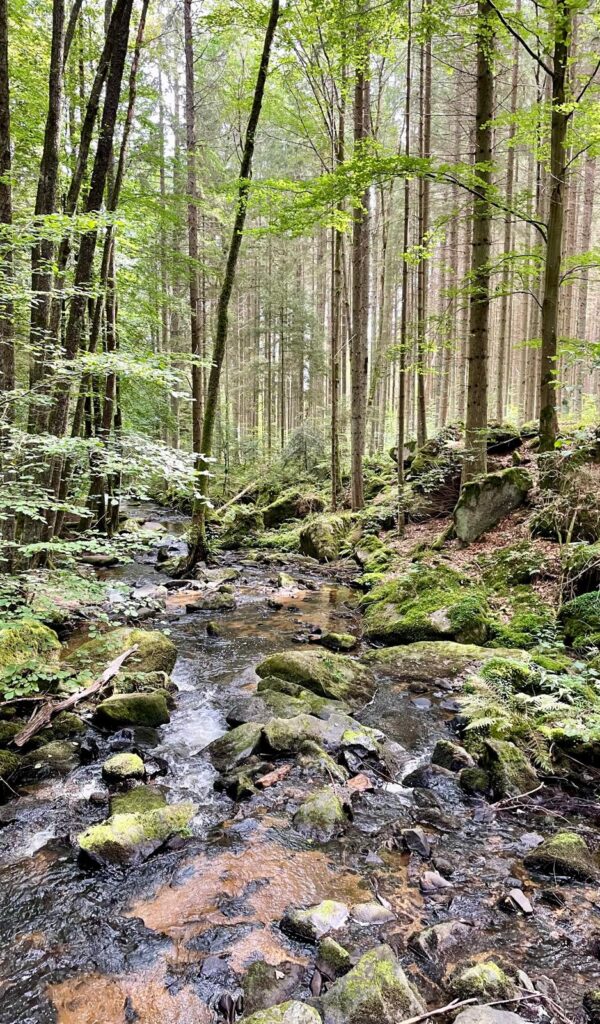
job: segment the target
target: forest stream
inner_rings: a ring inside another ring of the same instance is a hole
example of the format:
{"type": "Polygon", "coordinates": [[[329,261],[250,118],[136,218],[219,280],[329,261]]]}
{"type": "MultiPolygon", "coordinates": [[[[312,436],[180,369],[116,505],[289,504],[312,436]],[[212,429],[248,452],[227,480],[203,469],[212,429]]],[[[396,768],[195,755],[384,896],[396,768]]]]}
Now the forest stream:
{"type": "MultiPolygon", "coordinates": [[[[574,1017],[585,989],[600,983],[597,887],[586,883],[564,884],[526,872],[521,860],[547,830],[550,812],[530,813],[509,800],[493,807],[483,797],[467,797],[448,772],[438,785],[415,781],[415,770],[427,773],[436,740],[453,738],[457,682],[450,680],[399,681],[392,670],[374,664],[377,686],[373,700],[356,713],[360,723],[383,729],[394,746],[395,770],[386,773],[374,761],[364,774],[357,761],[351,774],[358,779],[345,827],[321,843],[293,828],[290,818],[315,781],[310,770],[292,759],[287,776],[238,804],[214,787],[219,778],[204,749],[228,730],[226,718],[237,700],[256,691],[256,663],[275,652],[302,645],[312,630],[361,630],[355,591],[318,565],[250,561],[240,552],[226,554],[221,564],[237,570],[234,610],[161,613],[143,627],[167,630],[177,646],[175,706],[168,726],[112,734],[96,731],[89,761],[62,778],[38,783],[2,808],[0,823],[0,888],[3,958],[0,1011],[1,1024],[193,1024],[220,1018],[233,1020],[242,1007],[241,995],[256,999],[245,980],[254,961],[270,964],[259,988],[270,993],[267,1005],[293,998],[308,1001],[327,987],[327,973],[317,967],[315,945],[278,926],[287,911],[333,900],[344,907],[342,927],[332,934],[356,957],[377,945],[388,942],[424,998],[437,1006],[445,1001],[438,984],[459,961],[492,958],[520,974],[524,995],[532,979],[574,1017]],[[111,751],[127,748],[141,752],[153,784],[165,792],[169,803],[189,799],[197,805],[191,837],[171,839],[140,864],[93,870],[77,861],[71,839],[105,815],[108,796],[100,766],[111,751]],[[293,598],[282,597],[275,578],[283,567],[299,582],[293,598]],[[443,924],[432,943],[423,930],[443,924]]],[[[133,585],[164,584],[149,556],[102,574],[133,585]]],[[[563,824],[585,834],[586,820],[573,820],[563,808],[554,812],[563,824]]],[[[527,997],[517,1011],[528,1017],[527,997]]],[[[167,522],[172,533],[185,524],[167,522]]]]}

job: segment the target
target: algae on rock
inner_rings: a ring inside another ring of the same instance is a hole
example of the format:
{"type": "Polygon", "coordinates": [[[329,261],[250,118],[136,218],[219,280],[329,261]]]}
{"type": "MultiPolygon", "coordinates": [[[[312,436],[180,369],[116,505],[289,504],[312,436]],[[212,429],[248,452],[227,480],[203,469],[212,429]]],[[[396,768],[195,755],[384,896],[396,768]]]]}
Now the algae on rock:
{"type": "Polygon", "coordinates": [[[95,675],[99,675],[112,660],[132,646],[137,645],[138,649],[127,661],[127,670],[134,669],[138,672],[165,672],[168,676],[174,667],[178,651],[173,641],[159,631],[148,631],[136,628],[120,627],[83,644],[74,651],[66,660],[66,664],[78,670],[88,669],[95,675]]]}
{"type": "Polygon", "coordinates": [[[324,1024],[363,1024],[367,1021],[379,1024],[395,1024],[407,1017],[422,1015],[426,1010],[425,1003],[407,977],[397,960],[390,946],[382,945],[368,951],[348,973],[334,982],[322,999],[324,1024]]]}
{"type": "Polygon", "coordinates": [[[269,656],[257,666],[256,671],[260,677],[274,676],[306,688],[323,697],[346,701],[352,704],[364,703],[372,696],[375,686],[374,679],[370,670],[349,657],[316,649],[304,651],[286,651],[269,656]]]}

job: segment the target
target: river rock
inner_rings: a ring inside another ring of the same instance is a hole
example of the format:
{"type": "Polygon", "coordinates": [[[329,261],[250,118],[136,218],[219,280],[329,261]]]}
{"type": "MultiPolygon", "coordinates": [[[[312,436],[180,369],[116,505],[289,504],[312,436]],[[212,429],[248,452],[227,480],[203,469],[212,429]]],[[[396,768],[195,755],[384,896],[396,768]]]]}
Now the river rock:
{"type": "Polygon", "coordinates": [[[545,841],[525,856],[524,863],[528,868],[550,874],[582,879],[600,879],[600,860],[591,852],[583,838],[574,833],[568,832],[560,832],[545,841]]]}
{"type": "Polygon", "coordinates": [[[464,543],[473,542],[498,523],[513,510],[523,504],[533,484],[531,477],[523,468],[511,467],[502,471],[491,473],[476,479],[463,486],[460,496],[454,511],[454,524],[456,536],[464,543]]]}
{"type": "Polygon", "coordinates": [[[454,1024],[527,1024],[526,1019],[511,1011],[501,1010],[488,1006],[472,1006],[461,1012],[455,1019],[454,1024]]]}
{"type": "Polygon", "coordinates": [[[319,961],[328,968],[335,974],[344,973],[351,968],[351,958],[349,953],[343,946],[330,936],[326,936],[320,943],[318,949],[319,961]]]}
{"type": "Polygon", "coordinates": [[[347,656],[314,649],[299,651],[287,651],[271,655],[257,666],[256,671],[260,677],[273,676],[295,683],[323,697],[346,701],[352,704],[360,704],[369,700],[375,690],[375,682],[370,670],[347,656]]]}
{"type": "Polygon", "coordinates": [[[404,778],[403,784],[408,787],[430,790],[436,794],[445,805],[455,805],[464,802],[464,794],[454,773],[437,765],[426,764],[420,766],[404,778]]]}
{"type": "Polygon", "coordinates": [[[113,693],[124,694],[138,692],[147,692],[157,690],[163,690],[169,693],[176,693],[176,687],[171,678],[167,673],[161,671],[153,672],[138,672],[125,671],[117,673],[113,681],[113,693]]]}
{"type": "Polygon", "coordinates": [[[168,694],[164,691],[158,690],[148,693],[115,694],[101,702],[95,710],[95,716],[101,724],[108,726],[118,726],[122,725],[143,726],[154,728],[168,723],[170,719],[167,701],[168,694]]]}
{"type": "Polygon", "coordinates": [[[112,864],[124,865],[140,861],[147,857],[173,835],[187,834],[189,824],[196,812],[196,805],[188,802],[164,806],[144,813],[119,813],[96,825],[92,826],[77,837],[77,845],[82,856],[96,865],[112,864]]]}
{"type": "Polygon", "coordinates": [[[352,634],[346,633],[326,632],[320,636],[319,643],[324,647],[334,652],[346,652],[351,650],[357,646],[358,642],[358,638],[352,634]]]}
{"type": "Polygon", "coordinates": [[[166,805],[166,795],[159,789],[150,785],[140,785],[125,792],[112,794],[110,798],[110,814],[144,813],[166,805]]]}
{"type": "Polygon", "coordinates": [[[461,746],[449,740],[442,739],[437,742],[432,755],[432,763],[444,768],[452,772],[457,772],[466,767],[472,767],[475,762],[471,755],[461,746]]]}
{"type": "Polygon", "coordinates": [[[113,783],[122,783],[132,779],[134,780],[143,778],[145,774],[145,766],[141,757],[134,753],[127,753],[123,752],[114,755],[110,758],[106,760],[102,766],[102,775],[106,782],[113,783]]]}
{"type": "Polygon", "coordinates": [[[463,790],[468,794],[473,796],[488,793],[491,783],[490,776],[485,770],[478,767],[468,767],[462,769],[459,774],[459,782],[463,790]]]}
{"type": "Polygon", "coordinates": [[[587,1018],[591,1024],[600,1024],[600,989],[591,989],[586,991],[583,997],[583,1008],[587,1018]]]}
{"type": "Polygon", "coordinates": [[[327,841],[347,823],[346,811],[344,802],[332,786],[328,786],[316,791],[302,803],[293,818],[294,825],[302,831],[313,834],[322,841],[327,841]]]}
{"type": "Polygon", "coordinates": [[[19,768],[22,759],[16,754],[7,750],[0,749],[0,801],[8,800],[14,793],[13,787],[10,785],[10,781],[19,768]]]}
{"type": "Polygon", "coordinates": [[[275,967],[263,960],[257,960],[250,964],[243,978],[244,1012],[248,1014],[276,1005],[289,998],[301,983],[304,969],[301,965],[294,963],[280,963],[275,967]]]}
{"type": "Polygon", "coordinates": [[[50,742],[26,754],[22,759],[20,765],[23,774],[28,778],[40,779],[58,775],[66,775],[79,764],[79,748],[78,744],[67,740],[50,742]]]}
{"type": "Polygon", "coordinates": [[[393,1024],[407,1017],[424,1013],[426,1006],[417,991],[409,981],[389,945],[382,945],[370,950],[361,957],[355,967],[331,986],[322,999],[323,1016],[325,1024],[364,1024],[368,1021],[380,1024],[393,1024]]]}
{"type": "Polygon", "coordinates": [[[128,670],[134,669],[139,672],[163,672],[170,674],[175,664],[177,653],[176,645],[160,631],[148,631],[135,628],[120,627],[81,645],[66,660],[66,664],[78,670],[89,669],[95,677],[100,675],[111,661],[132,646],[137,645],[139,649],[125,661],[128,670]]]}
{"type": "Polygon", "coordinates": [[[29,661],[33,658],[42,658],[48,664],[58,663],[59,654],[61,645],[55,632],[46,626],[34,621],[22,621],[0,629],[0,668],[10,668],[17,664],[29,661]]]}
{"type": "Polygon", "coordinates": [[[476,672],[481,665],[493,658],[504,657],[526,662],[531,661],[531,655],[524,651],[485,648],[474,644],[457,643],[449,640],[428,640],[369,651],[360,659],[364,664],[376,666],[393,676],[408,682],[423,682],[432,684],[446,680],[459,680],[472,672],[476,672]]]}
{"type": "Polygon", "coordinates": [[[253,1013],[250,1017],[244,1018],[246,1024],[321,1024],[321,1019],[317,1011],[312,1007],[303,1002],[293,1000],[253,1013]]]}
{"type": "Polygon", "coordinates": [[[352,907],[351,914],[352,920],[361,925],[366,926],[379,926],[395,920],[395,914],[387,907],[375,900],[364,903],[357,904],[352,907]]]}
{"type": "Polygon", "coordinates": [[[218,771],[223,773],[231,771],[239,765],[243,764],[259,746],[263,735],[263,728],[260,723],[248,722],[237,727],[210,743],[207,750],[213,764],[218,771]]]}
{"type": "Polygon", "coordinates": [[[473,930],[472,926],[458,920],[450,920],[432,926],[412,936],[409,941],[409,945],[424,955],[427,959],[434,959],[438,956],[443,956],[448,952],[472,940],[473,930]]]}
{"type": "Polygon", "coordinates": [[[453,996],[459,999],[466,999],[475,998],[483,1000],[508,999],[516,994],[515,986],[502,969],[493,961],[480,962],[468,968],[461,968],[454,974],[450,981],[449,987],[453,996]]]}
{"type": "Polygon", "coordinates": [[[302,714],[292,718],[271,718],[264,727],[263,734],[268,747],[275,753],[291,753],[299,751],[306,742],[310,740],[320,743],[324,731],[325,723],[319,719],[307,714],[302,714]]]}
{"type": "Polygon", "coordinates": [[[524,753],[514,744],[509,741],[488,738],[485,742],[485,751],[483,761],[483,767],[488,771],[494,795],[500,798],[511,796],[516,796],[529,792],[537,786],[538,781],[536,772],[524,753]]]}
{"type": "Polygon", "coordinates": [[[281,928],[287,934],[305,941],[316,942],[324,936],[343,927],[348,920],[350,912],[345,904],[332,900],[324,900],[319,904],[304,910],[295,909],[288,912],[281,922],[281,928]]]}
{"type": "Polygon", "coordinates": [[[416,827],[402,829],[400,833],[400,842],[410,851],[416,853],[423,859],[428,860],[431,856],[431,844],[424,830],[417,826],[416,827]]]}

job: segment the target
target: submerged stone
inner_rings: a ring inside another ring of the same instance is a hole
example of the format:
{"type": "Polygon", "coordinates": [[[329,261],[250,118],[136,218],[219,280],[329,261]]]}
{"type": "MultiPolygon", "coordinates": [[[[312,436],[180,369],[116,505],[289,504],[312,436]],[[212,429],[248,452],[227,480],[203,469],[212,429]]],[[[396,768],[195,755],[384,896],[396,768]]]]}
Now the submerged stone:
{"type": "Polygon", "coordinates": [[[281,925],[283,931],[294,937],[311,942],[315,942],[332,931],[342,928],[349,919],[349,909],[345,904],[332,900],[324,900],[319,904],[304,910],[295,909],[288,912],[282,920],[281,925]]]}
{"type": "Polygon", "coordinates": [[[245,762],[257,748],[262,740],[263,728],[260,723],[248,722],[237,727],[215,740],[208,746],[207,750],[213,764],[219,772],[228,772],[245,762]]]}
{"type": "Polygon", "coordinates": [[[78,836],[77,842],[81,855],[98,865],[109,864],[124,865],[146,858],[171,836],[188,834],[188,826],[196,811],[196,806],[191,803],[181,803],[166,806],[142,813],[119,813],[96,825],[92,826],[78,836]]]}
{"type": "Polygon", "coordinates": [[[545,841],[525,856],[524,861],[525,866],[531,869],[554,875],[561,875],[582,880],[600,878],[600,863],[597,857],[591,852],[583,838],[572,832],[560,832],[545,841]]]}
{"type": "Polygon", "coordinates": [[[395,1024],[406,1017],[424,1014],[426,1006],[417,991],[409,981],[390,947],[383,945],[370,950],[361,957],[355,967],[331,986],[322,999],[323,1014],[325,1024],[390,1024],[395,1024]]]}
{"type": "Polygon", "coordinates": [[[256,671],[260,677],[274,676],[291,682],[308,689],[321,696],[356,704],[369,700],[374,691],[374,679],[369,669],[349,657],[320,650],[313,649],[305,651],[286,651],[269,656],[257,666],[256,671]]]}
{"type": "Polygon", "coordinates": [[[137,645],[138,649],[125,663],[128,671],[134,669],[139,672],[164,672],[169,674],[174,667],[178,651],[173,641],[159,631],[147,631],[136,628],[120,627],[81,645],[66,660],[66,664],[79,670],[88,669],[95,675],[100,675],[110,662],[130,647],[137,645]]]}
{"type": "Polygon", "coordinates": [[[498,523],[513,510],[523,504],[533,484],[531,477],[523,468],[511,467],[504,470],[476,478],[463,487],[454,511],[454,524],[457,537],[464,543],[473,542],[498,523]]]}
{"type": "Polygon", "coordinates": [[[97,707],[95,713],[96,718],[104,725],[122,725],[145,726],[153,728],[169,723],[170,718],[167,701],[167,694],[163,691],[157,690],[149,693],[115,694],[101,702],[97,707]]]}
{"type": "Polygon", "coordinates": [[[136,754],[123,752],[114,755],[110,758],[106,760],[102,766],[102,775],[106,781],[114,783],[121,783],[131,779],[140,779],[144,777],[145,773],[145,766],[142,758],[136,754]]]}

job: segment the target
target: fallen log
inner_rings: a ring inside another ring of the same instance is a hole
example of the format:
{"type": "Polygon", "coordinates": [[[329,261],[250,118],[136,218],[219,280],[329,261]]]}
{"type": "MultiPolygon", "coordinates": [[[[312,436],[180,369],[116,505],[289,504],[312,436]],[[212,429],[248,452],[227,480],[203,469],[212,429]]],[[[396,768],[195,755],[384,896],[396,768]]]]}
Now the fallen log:
{"type": "Polygon", "coordinates": [[[125,660],[138,649],[138,645],[134,645],[114,659],[107,667],[99,678],[86,689],[78,691],[62,701],[56,702],[50,701],[34,713],[26,726],[13,737],[12,741],[15,746],[20,747],[24,745],[44,727],[49,724],[55,715],[74,706],[81,701],[101,691],[117,674],[125,660]]]}

